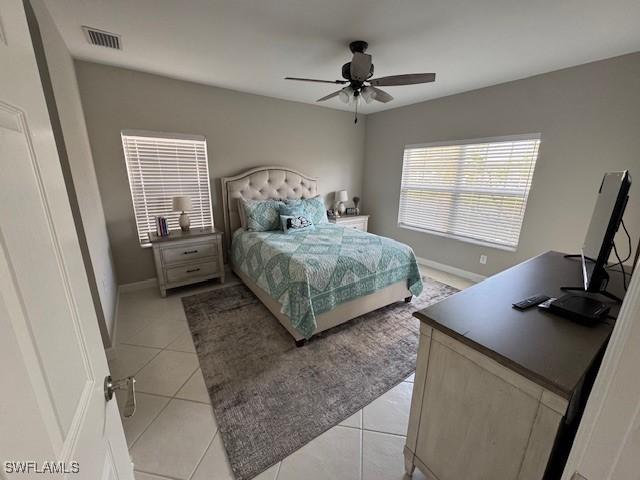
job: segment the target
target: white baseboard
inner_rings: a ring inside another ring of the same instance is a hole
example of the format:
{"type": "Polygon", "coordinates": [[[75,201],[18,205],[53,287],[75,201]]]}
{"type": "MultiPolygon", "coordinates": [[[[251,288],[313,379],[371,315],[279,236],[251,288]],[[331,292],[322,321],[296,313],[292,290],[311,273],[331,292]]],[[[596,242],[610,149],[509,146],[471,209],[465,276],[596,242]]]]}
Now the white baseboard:
{"type": "Polygon", "coordinates": [[[479,274],[448,265],[444,264],[420,257],[416,257],[418,264],[432,268],[455,275],[472,281],[477,283],[486,279],[487,277],[479,274]]]}
{"type": "Polygon", "coordinates": [[[124,284],[118,286],[119,293],[124,293],[136,291],[152,287],[157,287],[157,281],[156,276],[142,281],[124,284]]]}

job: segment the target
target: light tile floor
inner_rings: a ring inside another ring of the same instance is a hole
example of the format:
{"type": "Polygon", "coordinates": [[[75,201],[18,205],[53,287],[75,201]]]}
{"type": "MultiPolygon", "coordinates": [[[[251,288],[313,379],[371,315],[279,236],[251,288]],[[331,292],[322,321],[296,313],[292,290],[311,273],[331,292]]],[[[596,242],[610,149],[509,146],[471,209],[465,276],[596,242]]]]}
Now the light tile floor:
{"type": "MultiPolygon", "coordinates": [[[[181,303],[181,296],[220,287],[215,283],[208,283],[201,287],[185,289],[162,298],[155,287],[123,293],[119,301],[117,325],[117,345],[110,354],[111,373],[114,378],[136,375],[138,407],[134,417],[122,421],[138,480],[234,480],[213,413],[181,303]]],[[[405,478],[402,453],[408,421],[413,375],[352,416],[256,477],[257,480],[330,480],[399,480],[405,478]]],[[[422,266],[423,274],[458,288],[465,288],[473,282],[422,266]]],[[[117,392],[118,402],[122,409],[124,394],[117,392]]],[[[424,480],[424,476],[416,470],[413,479],[424,480]]],[[[224,286],[236,281],[232,277],[224,286]]]]}

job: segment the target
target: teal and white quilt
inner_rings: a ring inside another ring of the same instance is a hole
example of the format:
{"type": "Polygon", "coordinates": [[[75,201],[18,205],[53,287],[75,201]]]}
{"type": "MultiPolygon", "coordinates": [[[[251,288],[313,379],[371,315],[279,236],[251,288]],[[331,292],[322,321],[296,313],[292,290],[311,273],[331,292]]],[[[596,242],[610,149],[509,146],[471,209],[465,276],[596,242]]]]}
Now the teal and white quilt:
{"type": "Polygon", "coordinates": [[[234,266],[255,281],[261,288],[282,305],[281,311],[289,317],[294,327],[308,339],[316,328],[316,316],[332,309],[339,304],[374,292],[405,279],[412,295],[419,295],[422,290],[422,282],[414,253],[409,246],[390,239],[353,229],[330,224],[319,224],[312,230],[287,235],[280,231],[250,232],[241,229],[235,232],[232,241],[232,258],[234,266]]]}

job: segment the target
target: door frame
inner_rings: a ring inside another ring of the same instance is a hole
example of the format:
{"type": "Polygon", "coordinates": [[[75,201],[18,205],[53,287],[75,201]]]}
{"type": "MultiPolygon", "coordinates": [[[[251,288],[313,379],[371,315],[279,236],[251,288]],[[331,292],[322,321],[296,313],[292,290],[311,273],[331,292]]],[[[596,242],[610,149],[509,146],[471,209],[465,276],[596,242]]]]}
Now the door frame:
{"type": "MultiPolygon", "coordinates": [[[[601,365],[591,393],[562,476],[562,480],[570,480],[574,478],[586,478],[578,476],[582,471],[581,467],[587,458],[593,459],[594,452],[589,450],[597,435],[602,432],[602,422],[606,422],[607,407],[612,406],[616,400],[614,390],[622,388],[629,391],[634,385],[624,386],[624,381],[616,374],[623,374],[621,367],[626,355],[630,353],[637,354],[640,349],[640,275],[636,275],[632,278],[601,365]]],[[[633,418],[629,418],[625,434],[611,440],[610,448],[606,452],[596,449],[600,455],[597,461],[601,463],[603,471],[607,471],[611,475],[618,463],[628,435],[633,426],[633,418]]],[[[637,416],[640,409],[640,395],[634,407],[637,416]]],[[[589,480],[605,480],[603,478],[589,480]]]]}

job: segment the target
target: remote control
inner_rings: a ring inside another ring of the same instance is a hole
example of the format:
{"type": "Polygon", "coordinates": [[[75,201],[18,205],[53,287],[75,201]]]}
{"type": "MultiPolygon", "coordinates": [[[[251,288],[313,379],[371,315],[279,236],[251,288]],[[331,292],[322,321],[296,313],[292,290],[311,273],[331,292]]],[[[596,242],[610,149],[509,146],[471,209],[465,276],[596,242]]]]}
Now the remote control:
{"type": "Polygon", "coordinates": [[[525,310],[546,301],[551,297],[543,295],[536,295],[513,304],[513,308],[520,310],[525,310]]]}

